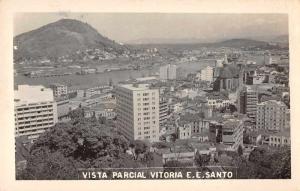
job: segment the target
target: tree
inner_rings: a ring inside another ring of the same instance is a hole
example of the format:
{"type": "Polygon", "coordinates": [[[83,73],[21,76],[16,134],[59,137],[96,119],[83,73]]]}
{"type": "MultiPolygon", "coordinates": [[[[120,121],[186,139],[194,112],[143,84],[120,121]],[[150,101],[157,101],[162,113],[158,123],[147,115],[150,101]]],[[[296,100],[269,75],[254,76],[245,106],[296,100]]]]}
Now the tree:
{"type": "Polygon", "coordinates": [[[27,160],[27,168],[17,176],[18,179],[77,179],[77,170],[80,168],[98,168],[131,167],[137,167],[142,165],[138,162],[134,162],[126,152],[129,142],[117,133],[113,134],[108,134],[107,131],[108,127],[100,127],[96,125],[89,120],[85,119],[76,123],[72,122],[66,123],[59,123],[49,130],[40,136],[30,149],[30,156],[27,160]]]}
{"type": "Polygon", "coordinates": [[[131,143],[131,147],[133,147],[136,155],[138,155],[146,152],[147,148],[147,146],[144,142],[139,140],[136,140],[131,143]]]}
{"type": "Polygon", "coordinates": [[[243,143],[246,144],[251,144],[250,138],[249,134],[248,134],[244,132],[243,137],[243,143]]]}
{"type": "Polygon", "coordinates": [[[198,166],[200,167],[208,165],[208,164],[210,160],[210,155],[206,155],[206,154],[203,155],[197,154],[195,160],[195,161],[197,165],[198,166]]]}
{"type": "Polygon", "coordinates": [[[106,117],[104,117],[100,116],[98,120],[100,124],[106,124],[106,117]]]}
{"type": "Polygon", "coordinates": [[[288,147],[284,147],[282,148],[275,148],[271,149],[265,148],[257,148],[253,150],[250,154],[249,158],[249,162],[253,164],[254,168],[254,174],[252,178],[290,178],[291,176],[291,168],[290,170],[291,162],[291,157],[290,148],[288,147]]]}
{"type": "Polygon", "coordinates": [[[109,86],[113,86],[113,81],[110,77],[109,80],[109,86]]]}
{"type": "Polygon", "coordinates": [[[231,113],[237,112],[237,109],[235,105],[231,104],[228,106],[228,107],[231,113]]]}
{"type": "Polygon", "coordinates": [[[238,155],[241,156],[243,155],[243,149],[241,145],[239,145],[238,150],[238,155]]]}
{"type": "Polygon", "coordinates": [[[71,119],[71,120],[75,121],[79,121],[83,119],[84,117],[84,109],[81,107],[78,108],[74,110],[71,110],[68,114],[71,119]]]}

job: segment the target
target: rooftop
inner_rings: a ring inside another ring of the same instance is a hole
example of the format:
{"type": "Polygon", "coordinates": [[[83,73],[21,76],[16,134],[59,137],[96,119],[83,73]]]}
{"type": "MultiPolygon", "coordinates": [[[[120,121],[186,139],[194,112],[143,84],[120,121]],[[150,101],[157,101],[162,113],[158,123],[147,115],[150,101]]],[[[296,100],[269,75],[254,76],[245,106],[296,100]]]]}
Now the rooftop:
{"type": "Polygon", "coordinates": [[[15,102],[27,104],[25,103],[36,103],[41,102],[54,101],[53,93],[52,89],[48,88],[46,88],[43,86],[37,86],[23,85],[19,85],[17,90],[14,91],[14,94],[15,102]]]}
{"type": "Polygon", "coordinates": [[[67,86],[59,83],[53,83],[51,84],[50,85],[50,86],[61,87],[67,86]]]}
{"type": "Polygon", "coordinates": [[[218,77],[223,78],[237,78],[239,76],[240,70],[237,66],[233,65],[228,65],[226,66],[222,68],[221,67],[220,76],[218,77]]]}
{"type": "Polygon", "coordinates": [[[149,90],[150,88],[150,84],[142,84],[137,83],[133,84],[119,84],[119,87],[121,87],[134,91],[138,91],[149,90]]]}
{"type": "Polygon", "coordinates": [[[240,120],[236,119],[229,119],[231,120],[224,121],[224,123],[223,128],[228,129],[232,129],[237,127],[241,122],[240,120]]]}
{"type": "Polygon", "coordinates": [[[197,113],[195,114],[186,114],[180,117],[180,121],[186,121],[190,122],[195,121],[199,121],[204,119],[204,117],[203,113],[197,113]]]}
{"type": "Polygon", "coordinates": [[[290,129],[283,129],[282,131],[274,132],[269,135],[273,136],[271,135],[275,136],[279,136],[290,137],[290,129]]]}
{"type": "Polygon", "coordinates": [[[283,102],[275,100],[270,100],[263,102],[256,105],[275,105],[282,106],[286,106],[283,102]]]}

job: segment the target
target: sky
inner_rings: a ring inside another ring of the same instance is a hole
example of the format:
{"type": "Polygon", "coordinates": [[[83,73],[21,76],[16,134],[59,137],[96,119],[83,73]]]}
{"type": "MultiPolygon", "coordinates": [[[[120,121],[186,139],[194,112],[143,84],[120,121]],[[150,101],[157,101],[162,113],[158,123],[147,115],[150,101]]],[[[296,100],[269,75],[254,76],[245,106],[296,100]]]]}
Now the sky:
{"type": "Polygon", "coordinates": [[[193,39],[205,42],[217,41],[221,39],[240,38],[268,36],[288,35],[288,16],[285,14],[218,14],[196,13],[78,13],[58,12],[56,13],[16,13],[14,16],[14,36],[40,27],[63,18],[77,19],[88,23],[95,28],[98,32],[107,37],[118,42],[125,43],[132,43],[170,40],[175,41],[185,39],[193,39]]]}

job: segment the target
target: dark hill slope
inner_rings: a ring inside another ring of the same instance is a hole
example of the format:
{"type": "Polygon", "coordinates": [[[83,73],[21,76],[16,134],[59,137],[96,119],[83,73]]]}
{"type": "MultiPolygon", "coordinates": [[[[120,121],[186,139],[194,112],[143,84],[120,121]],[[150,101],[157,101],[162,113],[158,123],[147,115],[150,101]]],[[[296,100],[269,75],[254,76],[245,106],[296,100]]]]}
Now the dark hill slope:
{"type": "Polygon", "coordinates": [[[93,27],[86,23],[77,20],[67,19],[63,19],[56,22],[48,24],[35,30],[24,33],[15,37],[14,40],[14,45],[18,45],[18,49],[15,52],[15,58],[21,57],[30,58],[44,57],[53,58],[69,54],[77,50],[81,50],[91,48],[97,48],[105,50],[120,52],[124,51],[127,48],[103,36],[96,31],[93,27]]]}

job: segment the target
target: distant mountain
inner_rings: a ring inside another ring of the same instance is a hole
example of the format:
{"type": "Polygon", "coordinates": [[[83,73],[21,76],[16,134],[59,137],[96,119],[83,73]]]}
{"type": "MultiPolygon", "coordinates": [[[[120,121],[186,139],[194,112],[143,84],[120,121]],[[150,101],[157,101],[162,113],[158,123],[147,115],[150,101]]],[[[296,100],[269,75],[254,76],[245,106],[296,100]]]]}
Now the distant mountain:
{"type": "Polygon", "coordinates": [[[17,46],[17,48],[14,52],[14,57],[18,59],[19,58],[31,58],[44,57],[53,58],[69,54],[75,51],[79,50],[83,50],[91,48],[99,48],[99,49],[112,51],[121,52],[128,48],[111,40],[103,36],[97,32],[98,31],[88,24],[77,20],[69,19],[62,19],[56,22],[48,24],[35,30],[30,31],[19,35],[14,38],[14,46],[17,46]]]}
{"type": "Polygon", "coordinates": [[[274,42],[281,43],[288,43],[289,41],[289,36],[287,35],[280,35],[275,37],[270,41],[274,42]]]}
{"type": "Polygon", "coordinates": [[[226,47],[239,48],[244,47],[257,46],[264,47],[269,45],[269,43],[264,41],[260,41],[249,39],[229,39],[231,40],[226,40],[221,42],[215,43],[214,42],[214,46],[226,47]]]}
{"type": "Polygon", "coordinates": [[[269,46],[269,42],[259,40],[255,40],[248,38],[244,38],[224,39],[194,39],[189,39],[151,39],[151,42],[149,39],[145,39],[138,41],[133,41],[135,42],[131,45],[140,45],[157,46],[159,45],[164,46],[162,45],[169,46],[185,46],[197,48],[202,47],[227,47],[238,48],[255,46],[256,47],[265,47],[269,46]]]}
{"type": "Polygon", "coordinates": [[[146,38],[142,39],[138,39],[125,42],[128,44],[134,44],[132,45],[138,44],[136,45],[143,44],[192,44],[209,43],[217,41],[215,39],[199,38],[146,38]]]}
{"type": "Polygon", "coordinates": [[[289,36],[286,34],[282,34],[284,35],[265,35],[251,36],[246,38],[249,39],[255,40],[259,41],[262,41],[276,43],[288,43],[289,39],[289,36]]]}

